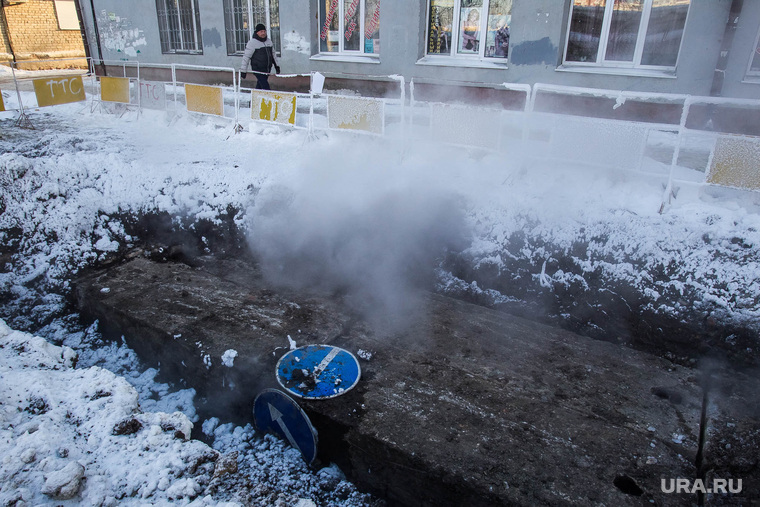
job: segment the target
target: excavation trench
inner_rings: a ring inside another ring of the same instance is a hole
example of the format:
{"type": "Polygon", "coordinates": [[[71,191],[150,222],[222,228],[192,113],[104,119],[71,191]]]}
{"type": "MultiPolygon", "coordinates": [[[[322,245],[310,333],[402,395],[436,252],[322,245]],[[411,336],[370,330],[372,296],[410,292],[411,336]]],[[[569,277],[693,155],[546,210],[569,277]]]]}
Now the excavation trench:
{"type": "MultiPolygon", "coordinates": [[[[398,505],[538,505],[575,504],[640,505],[642,501],[671,505],[694,503],[695,495],[674,496],[661,491],[661,478],[696,477],[703,395],[697,371],[647,353],[616,344],[593,339],[441,295],[420,292],[414,312],[400,324],[392,319],[366,321],[346,304],[344,296],[290,291],[267,285],[254,264],[235,257],[195,256],[190,263],[140,257],[85,274],[75,281],[73,294],[85,320],[98,319],[105,336],[122,337],[149,364],[159,366],[164,377],[198,390],[199,413],[237,422],[249,422],[253,399],[263,388],[276,387],[275,362],[289,347],[288,335],[300,345],[319,342],[344,348],[361,356],[362,378],[356,388],[334,399],[301,403],[320,433],[320,462],[337,462],[356,485],[398,505]],[[223,364],[220,357],[231,348],[238,353],[232,368],[223,364]]],[[[709,406],[702,461],[704,477],[745,477],[743,499],[757,494],[759,432],[756,377],[736,371],[718,371],[709,406]]],[[[709,498],[730,503],[731,498],[709,498]]]]}

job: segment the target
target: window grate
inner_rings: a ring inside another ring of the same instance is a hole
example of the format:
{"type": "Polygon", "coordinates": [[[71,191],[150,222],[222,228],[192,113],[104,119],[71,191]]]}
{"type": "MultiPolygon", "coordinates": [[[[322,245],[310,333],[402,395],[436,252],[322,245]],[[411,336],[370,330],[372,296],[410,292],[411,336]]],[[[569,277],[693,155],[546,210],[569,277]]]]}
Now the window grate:
{"type": "Polygon", "coordinates": [[[281,53],[279,10],[279,0],[224,0],[223,4],[224,10],[226,44],[228,55],[242,55],[248,42],[253,35],[253,29],[259,22],[268,27],[268,36],[272,40],[276,54],[281,53]]]}
{"type": "Polygon", "coordinates": [[[198,6],[198,0],[157,0],[157,13],[159,25],[159,31],[162,53],[181,53],[198,54],[202,53],[202,43],[200,27],[200,20],[198,6]]]}

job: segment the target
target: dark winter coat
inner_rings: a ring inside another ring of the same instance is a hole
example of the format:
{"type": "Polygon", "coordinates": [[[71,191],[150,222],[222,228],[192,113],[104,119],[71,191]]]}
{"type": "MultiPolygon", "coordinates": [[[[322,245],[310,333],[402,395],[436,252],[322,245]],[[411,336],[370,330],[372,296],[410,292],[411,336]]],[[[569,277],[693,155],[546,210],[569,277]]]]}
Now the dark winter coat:
{"type": "Polygon", "coordinates": [[[248,71],[249,62],[251,68],[254,72],[269,73],[273,66],[277,68],[278,64],[275,58],[272,41],[268,38],[263,40],[256,35],[247,43],[244,53],[240,71],[244,73],[248,71]]]}

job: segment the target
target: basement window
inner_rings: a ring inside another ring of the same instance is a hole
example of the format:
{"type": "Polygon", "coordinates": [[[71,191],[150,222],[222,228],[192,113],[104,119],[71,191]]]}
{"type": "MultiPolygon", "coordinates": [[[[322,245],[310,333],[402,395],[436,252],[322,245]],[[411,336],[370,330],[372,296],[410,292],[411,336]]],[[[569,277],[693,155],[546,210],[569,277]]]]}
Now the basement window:
{"type": "Polygon", "coordinates": [[[159,31],[162,53],[189,54],[202,54],[201,26],[198,5],[198,0],[156,0],[159,31]]]}
{"type": "Polygon", "coordinates": [[[675,70],[691,0],[573,0],[565,48],[564,67],[675,70]]]}
{"type": "Polygon", "coordinates": [[[80,25],[75,4],[75,0],[55,0],[54,2],[58,25],[60,30],[80,30],[80,25]]]}

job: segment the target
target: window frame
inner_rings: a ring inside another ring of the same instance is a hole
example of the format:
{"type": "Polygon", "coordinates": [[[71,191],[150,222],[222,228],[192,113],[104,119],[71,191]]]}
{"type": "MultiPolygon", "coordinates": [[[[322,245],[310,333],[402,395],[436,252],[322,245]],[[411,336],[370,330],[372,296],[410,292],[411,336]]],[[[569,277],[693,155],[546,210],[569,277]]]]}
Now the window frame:
{"type": "Polygon", "coordinates": [[[686,17],[684,21],[683,31],[676,57],[676,61],[673,66],[663,65],[645,65],[641,63],[654,0],[643,0],[642,14],[638,29],[632,61],[608,60],[606,56],[612,22],[615,0],[605,0],[605,8],[599,42],[595,60],[587,62],[571,61],[567,59],[574,10],[576,6],[574,0],[571,0],[566,29],[562,62],[563,67],[568,68],[605,69],[610,69],[675,72],[678,66],[684,41],[684,37],[691,13],[693,0],[689,0],[686,17]]]}
{"type": "MultiPolygon", "coordinates": [[[[431,0],[426,1],[425,50],[424,59],[431,61],[452,61],[457,60],[463,62],[486,62],[503,65],[508,63],[512,47],[511,43],[508,47],[507,55],[503,57],[484,54],[487,50],[487,39],[489,30],[488,21],[491,4],[491,0],[483,0],[483,5],[479,7],[480,11],[480,20],[479,31],[482,35],[479,41],[478,53],[461,53],[459,49],[461,26],[462,0],[454,0],[453,12],[451,23],[452,28],[451,33],[450,49],[449,53],[430,53],[431,5],[431,0]]],[[[507,26],[511,32],[511,14],[507,26]]]]}
{"type": "Polygon", "coordinates": [[[54,7],[59,30],[72,31],[81,30],[79,18],[76,9],[76,0],[54,0],[54,7]]]}
{"type": "Polygon", "coordinates": [[[159,35],[162,54],[193,54],[191,55],[203,54],[202,37],[198,0],[156,0],[157,17],[159,29],[159,35]],[[181,4],[185,3],[189,4],[191,15],[193,40],[187,42],[193,45],[191,49],[185,49],[184,30],[182,28],[181,4]],[[170,24],[170,9],[166,8],[168,3],[175,4],[176,18],[177,34],[180,49],[170,47],[175,43],[171,35],[173,31],[170,24]],[[164,18],[160,13],[164,12],[164,18]]]}
{"type": "MultiPolygon", "coordinates": [[[[337,0],[338,7],[333,15],[338,17],[338,51],[322,51],[322,42],[327,43],[330,30],[322,16],[322,6],[324,2],[332,4],[332,0],[318,0],[317,7],[318,14],[317,17],[319,23],[318,28],[318,55],[325,57],[349,57],[372,58],[379,59],[381,53],[377,52],[366,52],[366,29],[367,25],[366,21],[367,5],[368,0],[358,0],[358,17],[359,23],[355,30],[360,35],[359,50],[344,49],[345,43],[344,36],[346,28],[345,23],[345,6],[346,0],[337,0]]],[[[325,16],[329,12],[330,6],[325,6],[325,16]]],[[[376,31],[379,30],[379,16],[376,31]]],[[[379,1],[375,7],[379,9],[379,1]]]]}
{"type": "Polygon", "coordinates": [[[752,47],[746,73],[746,77],[755,79],[760,78],[760,68],[753,70],[752,66],[756,58],[760,58],[760,27],[758,27],[758,32],[756,36],[755,41],[752,47]]]}
{"type": "MultiPolygon", "coordinates": [[[[256,10],[253,4],[259,0],[222,0],[225,28],[225,38],[226,48],[228,56],[242,56],[244,52],[246,43],[254,36],[253,29],[257,23],[262,21],[255,19],[256,10]],[[235,3],[242,4],[242,7],[246,9],[248,16],[248,25],[247,30],[242,27],[230,26],[230,22],[234,24],[236,21],[233,10],[237,7],[235,3]],[[235,34],[244,30],[248,31],[247,32],[247,37],[241,49],[235,34]]],[[[276,55],[281,56],[281,33],[279,15],[279,0],[262,0],[264,8],[264,19],[263,23],[267,28],[268,36],[272,41],[276,55]],[[272,27],[273,20],[276,16],[276,36],[275,31],[272,27]],[[273,16],[273,2],[275,5],[276,12],[273,16]]]]}

